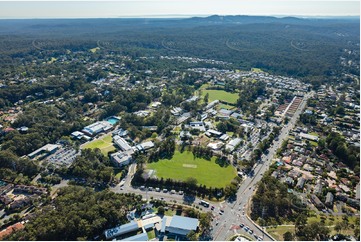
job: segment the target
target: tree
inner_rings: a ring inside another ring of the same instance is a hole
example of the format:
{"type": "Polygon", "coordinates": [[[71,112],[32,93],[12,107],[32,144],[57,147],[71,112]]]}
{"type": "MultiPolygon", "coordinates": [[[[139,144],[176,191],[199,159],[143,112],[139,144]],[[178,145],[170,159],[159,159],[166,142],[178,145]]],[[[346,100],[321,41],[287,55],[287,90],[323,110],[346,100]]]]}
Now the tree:
{"type": "Polygon", "coordinates": [[[192,177],[188,177],[185,182],[186,182],[186,184],[190,187],[194,187],[196,186],[198,182],[196,178],[192,177]]]}
{"type": "Polygon", "coordinates": [[[187,235],[188,236],[186,236],[188,240],[193,241],[197,241],[198,240],[198,236],[197,235],[194,231],[190,231],[187,235]]]}
{"type": "Polygon", "coordinates": [[[158,214],[160,215],[164,215],[165,211],[165,208],[163,206],[159,206],[158,209],[158,214]]]}
{"type": "Polygon", "coordinates": [[[288,231],[283,234],[284,241],[293,241],[293,234],[290,232],[288,231]]]}
{"type": "Polygon", "coordinates": [[[204,103],[208,104],[209,100],[209,93],[206,93],[205,97],[204,95],[204,103]]]}

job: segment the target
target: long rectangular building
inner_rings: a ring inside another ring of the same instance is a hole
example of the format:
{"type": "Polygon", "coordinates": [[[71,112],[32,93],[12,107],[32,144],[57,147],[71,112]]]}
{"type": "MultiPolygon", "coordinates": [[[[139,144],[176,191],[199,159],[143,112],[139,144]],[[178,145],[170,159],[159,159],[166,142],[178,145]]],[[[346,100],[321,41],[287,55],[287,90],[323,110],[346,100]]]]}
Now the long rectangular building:
{"type": "Polygon", "coordinates": [[[123,151],[127,151],[132,149],[131,147],[126,140],[122,138],[118,135],[115,135],[113,138],[114,143],[123,151]]]}
{"type": "Polygon", "coordinates": [[[121,235],[124,234],[134,231],[135,231],[139,229],[138,223],[134,221],[131,222],[111,229],[109,229],[104,232],[105,234],[106,239],[111,239],[121,235]]]}

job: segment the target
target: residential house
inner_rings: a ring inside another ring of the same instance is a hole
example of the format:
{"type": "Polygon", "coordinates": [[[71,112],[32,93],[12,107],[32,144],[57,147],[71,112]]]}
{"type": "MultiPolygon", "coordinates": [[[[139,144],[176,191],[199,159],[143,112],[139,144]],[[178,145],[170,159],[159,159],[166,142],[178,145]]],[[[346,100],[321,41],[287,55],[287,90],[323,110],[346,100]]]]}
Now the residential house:
{"type": "Polygon", "coordinates": [[[300,177],[297,182],[296,186],[297,188],[302,189],[306,181],[307,180],[302,177],[300,177]]]}
{"type": "Polygon", "coordinates": [[[313,204],[314,204],[316,208],[321,209],[325,208],[324,207],[324,205],[316,195],[312,194],[311,195],[311,200],[313,204]]]}
{"type": "Polygon", "coordinates": [[[333,204],[334,196],[331,192],[328,192],[326,196],[325,205],[332,208],[333,204]]]}

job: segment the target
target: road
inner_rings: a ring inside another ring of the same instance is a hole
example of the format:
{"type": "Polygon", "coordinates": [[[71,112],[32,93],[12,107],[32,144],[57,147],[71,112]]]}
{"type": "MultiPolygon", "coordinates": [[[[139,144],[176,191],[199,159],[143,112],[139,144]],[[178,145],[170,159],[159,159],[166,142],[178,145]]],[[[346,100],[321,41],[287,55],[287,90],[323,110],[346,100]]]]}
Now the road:
{"type": "MultiPolygon", "coordinates": [[[[278,137],[278,141],[274,141],[269,149],[269,153],[266,155],[262,155],[261,162],[254,167],[254,175],[251,177],[246,177],[238,189],[236,201],[230,202],[226,201],[219,203],[209,203],[215,207],[213,211],[209,208],[202,208],[203,210],[212,212],[214,217],[212,224],[212,236],[214,241],[228,241],[233,234],[246,233],[246,231],[238,226],[242,223],[250,228],[253,232],[255,234],[266,241],[270,241],[274,240],[269,234],[265,233],[263,229],[252,221],[247,215],[247,211],[249,208],[249,202],[256,188],[257,183],[262,179],[264,172],[268,170],[276,151],[281,147],[282,143],[287,137],[289,133],[294,127],[299,116],[305,107],[307,100],[314,92],[311,92],[304,97],[293,117],[289,121],[287,125],[283,126],[278,137]]],[[[111,190],[117,193],[133,193],[142,195],[145,199],[150,199],[150,197],[161,199],[170,202],[177,201],[177,203],[183,203],[185,199],[183,195],[143,190],[133,188],[130,183],[134,175],[136,169],[136,165],[132,164],[129,169],[126,179],[112,189],[111,190]]],[[[200,200],[198,198],[194,198],[193,203],[198,204],[200,200]]]]}
{"type": "Polygon", "coordinates": [[[237,201],[233,202],[234,203],[225,202],[225,213],[221,216],[217,222],[218,229],[214,230],[213,236],[213,240],[220,241],[228,240],[234,233],[237,227],[241,222],[253,230],[255,234],[262,237],[266,241],[274,240],[269,235],[265,234],[259,226],[255,226],[253,222],[246,216],[248,205],[257,184],[261,179],[265,171],[267,171],[278,148],[280,148],[283,142],[287,137],[289,133],[293,128],[296,123],[299,116],[307,104],[307,100],[313,93],[312,91],[304,97],[297,110],[286,126],[282,128],[278,137],[278,141],[274,141],[274,142],[269,149],[269,153],[262,156],[261,161],[254,169],[254,177],[247,177],[241,185],[237,193],[237,201]]]}

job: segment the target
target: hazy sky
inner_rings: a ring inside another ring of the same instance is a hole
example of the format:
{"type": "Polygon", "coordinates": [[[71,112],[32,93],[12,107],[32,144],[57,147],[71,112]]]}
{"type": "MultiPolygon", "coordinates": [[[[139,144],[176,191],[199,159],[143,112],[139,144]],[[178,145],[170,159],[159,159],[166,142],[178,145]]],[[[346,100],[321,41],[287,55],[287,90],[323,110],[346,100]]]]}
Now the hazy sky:
{"type": "Polygon", "coordinates": [[[125,0],[103,1],[96,0],[90,1],[6,1],[0,0],[0,18],[96,18],[133,17],[143,17],[176,16],[180,15],[191,16],[200,16],[217,14],[222,15],[270,15],[277,16],[281,15],[294,16],[360,16],[360,4],[359,0],[345,1],[323,1],[273,0],[184,0],[125,0]]]}

